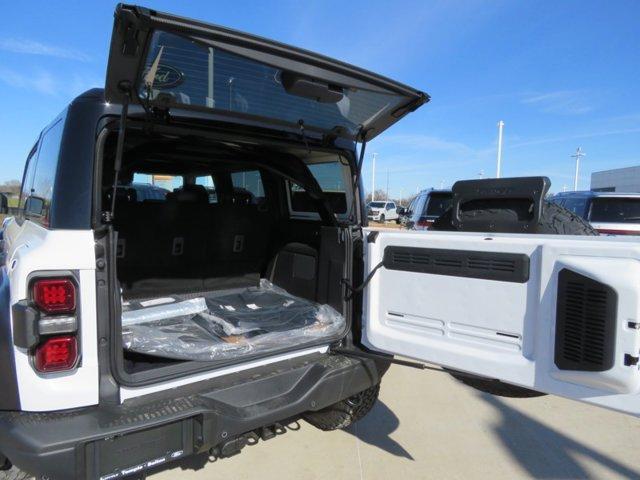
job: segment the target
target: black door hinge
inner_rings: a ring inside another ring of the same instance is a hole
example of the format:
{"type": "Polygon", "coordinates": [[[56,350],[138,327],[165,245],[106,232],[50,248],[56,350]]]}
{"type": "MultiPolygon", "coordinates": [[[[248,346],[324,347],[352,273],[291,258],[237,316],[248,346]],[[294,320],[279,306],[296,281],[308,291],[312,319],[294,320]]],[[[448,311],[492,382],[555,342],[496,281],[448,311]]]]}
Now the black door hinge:
{"type": "Polygon", "coordinates": [[[625,366],[636,366],[638,365],[640,361],[640,357],[631,355],[632,354],[625,354],[624,358],[624,362],[625,366]]]}

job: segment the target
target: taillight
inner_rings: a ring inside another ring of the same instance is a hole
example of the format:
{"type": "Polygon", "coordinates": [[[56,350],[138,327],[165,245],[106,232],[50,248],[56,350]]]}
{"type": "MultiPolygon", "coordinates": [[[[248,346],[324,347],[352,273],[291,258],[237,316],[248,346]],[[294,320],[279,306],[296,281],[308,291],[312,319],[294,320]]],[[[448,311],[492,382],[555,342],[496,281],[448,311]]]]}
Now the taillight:
{"type": "Polygon", "coordinates": [[[45,313],[74,313],[76,306],[76,295],[74,283],[68,279],[39,279],[34,282],[33,287],[33,298],[38,308],[45,313]]]}
{"type": "Polygon", "coordinates": [[[31,350],[34,368],[39,372],[45,373],[56,372],[74,369],[78,365],[79,353],[79,348],[77,336],[79,321],[76,305],[77,300],[76,283],[69,277],[48,278],[35,279],[31,288],[31,298],[38,312],[34,342],[31,350]]]}
{"type": "Polygon", "coordinates": [[[35,370],[45,373],[68,370],[74,367],[78,359],[78,353],[77,342],[75,336],[62,336],[58,337],[53,337],[45,339],[41,344],[36,347],[34,362],[35,370]]]}
{"type": "Polygon", "coordinates": [[[420,227],[425,227],[425,228],[429,227],[433,224],[433,220],[430,220],[425,218],[421,218],[415,223],[420,227]]]}

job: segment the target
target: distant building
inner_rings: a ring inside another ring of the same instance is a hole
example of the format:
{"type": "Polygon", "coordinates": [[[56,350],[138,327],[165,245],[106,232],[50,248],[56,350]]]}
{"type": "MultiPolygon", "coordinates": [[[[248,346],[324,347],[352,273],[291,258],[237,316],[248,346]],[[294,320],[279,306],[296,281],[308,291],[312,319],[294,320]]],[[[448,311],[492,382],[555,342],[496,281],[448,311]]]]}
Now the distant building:
{"type": "Polygon", "coordinates": [[[591,185],[590,189],[593,191],[612,192],[640,192],[640,166],[623,168],[594,172],[591,175],[591,185]]]}

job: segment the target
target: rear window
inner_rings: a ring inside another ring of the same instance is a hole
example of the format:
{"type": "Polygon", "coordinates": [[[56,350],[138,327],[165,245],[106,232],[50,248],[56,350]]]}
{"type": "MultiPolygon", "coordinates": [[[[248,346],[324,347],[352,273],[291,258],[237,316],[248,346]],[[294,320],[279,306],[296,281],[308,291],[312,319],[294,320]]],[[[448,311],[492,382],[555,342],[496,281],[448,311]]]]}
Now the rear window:
{"type": "Polygon", "coordinates": [[[372,208],[385,208],[386,202],[372,202],[368,205],[372,208]]]}
{"type": "Polygon", "coordinates": [[[169,95],[173,101],[179,104],[210,108],[274,119],[291,124],[296,124],[302,119],[306,125],[327,130],[337,127],[345,127],[353,136],[361,125],[366,123],[376,116],[399,107],[406,98],[398,95],[352,87],[334,87],[340,100],[335,103],[322,102],[288,93],[285,87],[291,81],[290,74],[278,68],[216,48],[200,45],[180,36],[164,32],[155,32],[146,61],[145,74],[160,54],[159,65],[151,91],[147,93],[143,84],[140,94],[155,99],[162,95],[169,95]]]}
{"type": "MultiPolygon", "coordinates": [[[[333,213],[342,214],[347,213],[347,205],[344,175],[344,167],[338,162],[326,162],[307,165],[332,207],[333,213]]],[[[289,184],[291,203],[291,210],[295,212],[317,212],[316,206],[303,187],[291,183],[289,184]]]]}
{"type": "MultiPolygon", "coordinates": [[[[167,195],[171,192],[179,191],[186,186],[185,177],[181,175],[151,174],[143,173],[135,173],[133,177],[133,183],[122,187],[128,189],[127,193],[132,201],[143,202],[161,202],[167,200],[167,195]]],[[[215,183],[211,175],[202,175],[193,177],[189,175],[189,182],[204,187],[208,195],[208,203],[213,204],[218,203],[218,201],[215,183]]]]}
{"type": "Polygon", "coordinates": [[[430,217],[439,217],[447,210],[451,208],[452,200],[452,193],[434,193],[429,196],[429,200],[426,206],[425,211],[423,215],[430,217]]]}
{"type": "Polygon", "coordinates": [[[232,185],[234,189],[234,194],[236,197],[244,195],[248,199],[246,203],[253,204],[259,203],[265,199],[265,192],[260,172],[257,170],[251,170],[249,171],[245,171],[235,172],[231,174],[232,185]]]}
{"type": "Polygon", "coordinates": [[[594,222],[611,223],[640,223],[640,198],[593,198],[591,206],[590,221],[594,222]]]}
{"type": "Polygon", "coordinates": [[[585,219],[586,213],[587,200],[583,197],[573,198],[568,197],[563,200],[562,206],[566,209],[579,216],[585,219]]]}

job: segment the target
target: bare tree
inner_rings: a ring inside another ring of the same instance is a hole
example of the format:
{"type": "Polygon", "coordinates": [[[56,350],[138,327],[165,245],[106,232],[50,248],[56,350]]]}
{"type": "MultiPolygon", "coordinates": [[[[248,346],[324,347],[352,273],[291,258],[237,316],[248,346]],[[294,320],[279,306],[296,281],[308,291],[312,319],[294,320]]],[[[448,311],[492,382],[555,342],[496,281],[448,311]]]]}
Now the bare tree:
{"type": "Polygon", "coordinates": [[[9,180],[0,184],[0,192],[15,196],[19,194],[21,186],[21,182],[18,180],[9,180]]]}
{"type": "MultiPolygon", "coordinates": [[[[376,189],[378,190],[375,190],[375,201],[386,201],[387,199],[386,193],[385,190],[380,189],[376,189]]],[[[368,203],[372,201],[371,197],[371,193],[368,193],[366,197],[366,203],[368,203]]]]}

